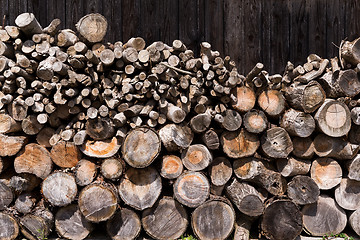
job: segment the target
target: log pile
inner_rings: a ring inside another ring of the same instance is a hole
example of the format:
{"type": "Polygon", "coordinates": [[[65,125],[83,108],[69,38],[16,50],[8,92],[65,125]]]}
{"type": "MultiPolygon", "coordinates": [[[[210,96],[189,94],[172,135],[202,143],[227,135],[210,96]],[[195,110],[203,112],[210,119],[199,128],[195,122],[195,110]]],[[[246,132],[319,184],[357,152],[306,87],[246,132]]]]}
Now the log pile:
{"type": "Polygon", "coordinates": [[[107,234],[113,239],[176,239],[187,233],[193,233],[200,239],[249,239],[250,229],[258,229],[268,239],[295,239],[300,233],[316,236],[341,233],[348,223],[360,236],[360,155],[358,155],[360,137],[360,39],[341,42],[339,56],[328,60],[311,53],[303,65],[295,66],[289,61],[283,74],[270,75],[259,62],[245,77],[239,73],[233,61],[227,56],[223,58],[206,42],[201,43],[200,57],[178,40],[169,45],[159,41],[147,45],[141,37],[135,37],[125,42],[103,43],[108,23],[104,17],[98,14],[85,15],[76,25],[77,32],[70,29],[59,29],[60,20],[56,19],[43,29],[32,13],[23,13],[16,18],[15,25],[0,28],[0,239],[14,239],[20,234],[29,239],[43,239],[52,234],[67,239],[84,239],[97,229],[105,226],[107,234]]]}

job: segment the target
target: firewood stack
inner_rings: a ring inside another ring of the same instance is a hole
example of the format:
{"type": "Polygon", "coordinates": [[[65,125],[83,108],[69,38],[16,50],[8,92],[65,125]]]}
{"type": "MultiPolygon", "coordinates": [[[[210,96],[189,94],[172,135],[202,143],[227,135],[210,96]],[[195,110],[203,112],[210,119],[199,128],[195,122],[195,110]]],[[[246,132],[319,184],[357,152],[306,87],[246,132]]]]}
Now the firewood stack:
{"type": "Polygon", "coordinates": [[[101,14],[89,14],[80,19],[76,26],[77,32],[70,29],[59,30],[60,20],[56,18],[44,29],[31,12],[18,15],[14,26],[7,26],[0,30],[0,199],[0,239],[14,239],[20,234],[29,239],[43,239],[51,234],[68,239],[84,239],[95,229],[105,228],[111,239],[135,239],[139,236],[149,236],[153,239],[176,239],[185,233],[193,233],[200,239],[248,239],[251,227],[258,226],[262,234],[269,239],[293,239],[303,232],[315,236],[342,232],[348,221],[355,232],[360,235],[360,157],[358,153],[360,141],[360,80],[360,40],[342,42],[338,58],[324,59],[314,54],[309,55],[305,64],[297,66],[288,61],[283,74],[269,75],[260,62],[245,76],[239,74],[234,63],[228,56],[224,58],[206,42],[201,43],[200,58],[177,39],[170,45],[157,41],[149,45],[140,37],[135,37],[125,42],[103,43],[108,23],[101,14]]]}

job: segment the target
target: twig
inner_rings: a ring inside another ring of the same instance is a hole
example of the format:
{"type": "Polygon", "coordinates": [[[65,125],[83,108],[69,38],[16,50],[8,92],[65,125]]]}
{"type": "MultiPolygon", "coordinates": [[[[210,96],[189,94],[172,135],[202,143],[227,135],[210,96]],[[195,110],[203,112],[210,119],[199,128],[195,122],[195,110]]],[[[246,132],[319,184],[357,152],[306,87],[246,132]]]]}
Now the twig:
{"type": "Polygon", "coordinates": [[[162,64],[167,67],[176,71],[180,73],[187,74],[193,76],[195,76],[195,73],[194,73],[180,69],[167,64],[163,62],[160,62],[160,64],[162,64]]]}

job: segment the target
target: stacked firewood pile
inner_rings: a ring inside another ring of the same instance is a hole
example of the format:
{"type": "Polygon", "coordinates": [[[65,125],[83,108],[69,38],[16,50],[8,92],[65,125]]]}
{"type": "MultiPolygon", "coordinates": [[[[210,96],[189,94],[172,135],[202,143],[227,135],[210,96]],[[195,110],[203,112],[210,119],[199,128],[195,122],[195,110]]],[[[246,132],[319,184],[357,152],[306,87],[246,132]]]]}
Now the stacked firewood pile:
{"type": "Polygon", "coordinates": [[[202,43],[199,58],[178,39],[170,45],[157,41],[147,46],[141,37],[132,38],[125,43],[102,43],[107,27],[107,20],[99,14],[89,14],[80,19],[76,26],[77,32],[69,29],[59,30],[60,19],[53,20],[48,27],[42,28],[32,13],[18,15],[14,26],[2,27],[0,34],[0,239],[15,239],[20,233],[28,239],[44,239],[53,232],[66,239],[84,239],[95,229],[103,228],[112,239],[133,239],[145,234],[154,239],[176,239],[185,233],[193,233],[200,239],[248,239],[251,227],[260,229],[262,234],[270,239],[294,239],[304,230],[309,234],[315,236],[342,232],[348,223],[360,235],[360,158],[357,154],[360,142],[360,80],[360,40],[342,42],[338,58],[324,59],[314,54],[309,55],[305,64],[296,66],[289,62],[283,74],[269,75],[260,62],[245,76],[239,74],[233,61],[228,57],[222,58],[207,42],[202,43]]]}

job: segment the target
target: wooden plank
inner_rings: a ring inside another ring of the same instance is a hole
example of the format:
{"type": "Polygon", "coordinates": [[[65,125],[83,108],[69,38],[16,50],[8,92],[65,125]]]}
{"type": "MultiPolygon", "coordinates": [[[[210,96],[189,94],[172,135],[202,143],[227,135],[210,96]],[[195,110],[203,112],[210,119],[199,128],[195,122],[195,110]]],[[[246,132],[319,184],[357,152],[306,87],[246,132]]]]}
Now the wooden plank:
{"type": "Polygon", "coordinates": [[[113,43],[122,39],[122,13],[121,9],[122,7],[121,0],[110,0],[108,1],[103,1],[102,5],[102,13],[107,20],[108,22],[108,26],[107,33],[105,37],[105,41],[107,41],[113,43]]]}
{"type": "MultiPolygon", "coordinates": [[[[178,13],[179,0],[162,0],[164,1],[159,1],[161,10],[160,11],[160,19],[158,19],[160,22],[159,40],[160,40],[169,45],[171,45],[173,41],[174,40],[179,38],[179,26],[178,22],[179,12],[178,13]]],[[[151,42],[147,42],[148,45],[151,42]]]]}
{"type": "Polygon", "coordinates": [[[132,37],[137,36],[141,36],[140,31],[140,0],[123,0],[121,9],[122,11],[122,39],[124,43],[132,37]]]}
{"type": "Polygon", "coordinates": [[[328,0],[329,1],[326,1],[327,20],[327,25],[326,23],[327,29],[326,33],[327,32],[326,36],[327,42],[327,51],[328,57],[331,57],[338,56],[338,49],[339,48],[335,47],[340,45],[342,39],[346,38],[345,31],[345,26],[344,28],[345,23],[344,18],[345,10],[345,6],[341,0],[328,0]]]}
{"type": "Polygon", "coordinates": [[[197,9],[197,5],[198,7],[197,1],[187,0],[183,0],[179,1],[179,39],[184,42],[188,49],[190,49],[194,51],[195,55],[199,55],[199,45],[198,26],[197,9]]]}
{"type": "Polygon", "coordinates": [[[71,0],[66,0],[66,8],[65,6],[66,11],[65,28],[76,30],[75,25],[78,21],[80,18],[84,16],[84,8],[83,1],[71,0]]]}
{"type": "Polygon", "coordinates": [[[66,0],[48,0],[47,2],[46,21],[47,22],[41,23],[45,28],[53,19],[58,18],[61,20],[60,29],[64,29],[65,28],[66,16],[66,11],[64,7],[66,3],[66,0]]]}
{"type": "Polygon", "coordinates": [[[0,0],[1,7],[0,10],[1,21],[1,25],[3,25],[3,18],[5,15],[5,20],[4,25],[10,25],[9,18],[9,4],[8,0],[0,0]]]}
{"type": "MultiPolygon", "coordinates": [[[[150,43],[159,40],[160,25],[160,22],[159,22],[162,17],[159,13],[162,9],[159,9],[160,5],[160,1],[155,1],[141,0],[140,4],[141,8],[140,13],[141,19],[141,23],[139,27],[141,28],[141,35],[147,43],[150,43]]],[[[138,36],[134,36],[132,37],[136,37],[138,36]]]]}
{"type": "Polygon", "coordinates": [[[211,44],[213,49],[220,52],[221,56],[225,56],[224,49],[224,0],[210,0],[205,2],[205,6],[202,11],[205,11],[205,22],[204,26],[205,32],[205,40],[211,44]]]}
{"type": "MultiPolygon", "coordinates": [[[[84,2],[83,4],[85,12],[84,11],[84,16],[85,14],[94,13],[98,13],[102,14],[103,10],[103,6],[102,2],[104,2],[101,0],[83,0],[84,2]]],[[[112,2],[108,1],[106,1],[106,8],[112,7],[111,8],[115,7],[112,2]]]]}
{"type": "Polygon", "coordinates": [[[274,1],[275,0],[264,0],[262,1],[261,2],[261,52],[261,62],[265,65],[265,69],[271,73],[271,74],[275,72],[269,70],[271,70],[272,63],[272,59],[271,57],[273,53],[273,51],[271,47],[271,42],[272,20],[272,5],[274,1]]]}
{"type": "Polygon", "coordinates": [[[345,36],[351,41],[359,37],[360,29],[360,18],[359,14],[360,10],[360,2],[356,0],[347,0],[346,3],[346,8],[345,12],[346,16],[345,27],[344,25],[345,31],[345,36]]]}
{"type": "Polygon", "coordinates": [[[313,53],[317,54],[322,57],[327,57],[326,32],[326,11],[323,10],[326,9],[326,0],[319,0],[315,1],[311,0],[307,0],[307,5],[309,13],[309,25],[308,29],[309,29],[308,35],[309,47],[309,53],[307,54],[313,53]]]}
{"type": "Polygon", "coordinates": [[[22,13],[27,11],[27,7],[28,1],[26,0],[9,0],[9,19],[9,23],[10,25],[14,25],[15,24],[15,20],[18,15],[22,13]]]}

